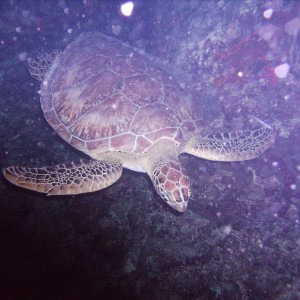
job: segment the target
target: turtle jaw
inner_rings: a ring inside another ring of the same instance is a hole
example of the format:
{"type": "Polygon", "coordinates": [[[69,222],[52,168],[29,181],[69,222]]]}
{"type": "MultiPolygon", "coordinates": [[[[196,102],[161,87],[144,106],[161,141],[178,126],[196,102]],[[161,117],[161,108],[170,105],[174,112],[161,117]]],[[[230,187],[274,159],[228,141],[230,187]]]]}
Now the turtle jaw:
{"type": "Polygon", "coordinates": [[[186,211],[187,210],[187,206],[188,202],[186,201],[182,203],[177,203],[174,205],[173,203],[172,205],[168,203],[171,207],[177,211],[182,213],[186,211]]]}
{"type": "Polygon", "coordinates": [[[184,212],[187,210],[188,202],[191,193],[190,190],[190,186],[180,186],[177,182],[176,186],[177,185],[176,189],[174,190],[170,193],[168,193],[167,199],[167,203],[174,209],[180,212],[184,212]]]}
{"type": "Polygon", "coordinates": [[[188,203],[191,193],[188,179],[186,176],[186,182],[189,184],[186,186],[181,186],[177,181],[176,187],[172,190],[171,191],[170,187],[168,183],[161,184],[155,186],[157,192],[162,199],[170,206],[174,209],[179,212],[185,212],[187,209],[188,203]]]}

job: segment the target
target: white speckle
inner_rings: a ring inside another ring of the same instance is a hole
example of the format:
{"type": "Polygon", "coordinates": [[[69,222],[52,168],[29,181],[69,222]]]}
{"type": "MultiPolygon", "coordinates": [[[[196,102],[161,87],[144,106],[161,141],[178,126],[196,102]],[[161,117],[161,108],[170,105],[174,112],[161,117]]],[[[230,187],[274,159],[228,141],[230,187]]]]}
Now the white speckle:
{"type": "Polygon", "coordinates": [[[278,216],[278,214],[276,213],[274,213],[274,217],[277,218],[278,216]]]}
{"type": "Polygon", "coordinates": [[[222,0],[218,2],[218,7],[222,8],[224,5],[224,1],[222,0]]]}
{"type": "Polygon", "coordinates": [[[222,213],[221,212],[217,212],[216,215],[219,219],[222,215],[222,213]]]}
{"type": "Polygon", "coordinates": [[[239,71],[241,72],[238,72],[238,76],[241,77],[243,76],[243,72],[239,71]]]}
{"type": "Polygon", "coordinates": [[[290,187],[292,190],[296,190],[296,184],[291,184],[290,187]]]}
{"type": "Polygon", "coordinates": [[[232,229],[232,227],[229,223],[229,225],[224,225],[221,230],[222,230],[225,235],[229,235],[232,229]]]}
{"type": "Polygon", "coordinates": [[[300,172],[300,165],[299,164],[296,168],[298,169],[296,170],[300,172]]]}
{"type": "Polygon", "coordinates": [[[284,95],[284,100],[287,101],[291,98],[289,97],[291,96],[287,95],[285,97],[284,95]]]}
{"type": "Polygon", "coordinates": [[[5,43],[2,39],[1,42],[2,45],[5,43]]]}
{"type": "Polygon", "coordinates": [[[267,42],[271,40],[275,34],[277,29],[274,25],[270,24],[268,24],[259,28],[258,32],[259,36],[263,38],[267,42]]]}
{"type": "Polygon", "coordinates": [[[38,141],[37,144],[38,147],[41,148],[45,148],[45,143],[40,141],[38,141]]]}
{"type": "Polygon", "coordinates": [[[20,33],[21,31],[21,27],[16,27],[16,32],[20,33]]]}
{"type": "Polygon", "coordinates": [[[65,8],[64,11],[65,14],[68,14],[69,12],[69,8],[65,8]]]}
{"type": "Polygon", "coordinates": [[[37,27],[37,31],[40,31],[41,30],[40,27],[37,27]]]}
{"type": "Polygon", "coordinates": [[[300,29],[300,19],[296,17],[295,18],[286,23],[284,27],[286,33],[293,36],[297,36],[298,33],[300,29]]]}
{"type": "Polygon", "coordinates": [[[281,78],[281,79],[286,77],[288,73],[290,68],[289,64],[285,63],[280,65],[276,67],[275,67],[274,71],[275,75],[279,78],[281,78]]]}
{"type": "Polygon", "coordinates": [[[111,105],[113,106],[111,106],[114,110],[118,108],[118,106],[115,102],[114,104],[111,105]]]}
{"type": "Polygon", "coordinates": [[[121,32],[122,27],[119,25],[114,26],[113,24],[112,29],[112,31],[114,35],[119,35],[121,32]]]}
{"type": "Polygon", "coordinates": [[[23,12],[22,10],[22,14],[25,18],[29,17],[30,13],[28,10],[24,10],[23,12]]]}
{"type": "Polygon", "coordinates": [[[48,81],[44,80],[46,81],[43,81],[43,85],[46,86],[48,85],[48,81]]]}
{"type": "Polygon", "coordinates": [[[271,17],[273,13],[273,9],[270,8],[270,9],[265,10],[263,14],[266,19],[272,18],[271,17]]]}
{"type": "Polygon", "coordinates": [[[85,18],[85,16],[86,15],[82,14],[82,18],[85,18]]]}
{"type": "Polygon", "coordinates": [[[24,61],[27,59],[27,54],[28,56],[27,52],[23,52],[18,55],[19,60],[24,61]]]}
{"type": "Polygon", "coordinates": [[[129,1],[130,2],[127,2],[121,5],[121,12],[124,16],[128,17],[131,16],[134,6],[133,2],[129,1]]]}
{"type": "Polygon", "coordinates": [[[67,31],[70,35],[72,33],[72,29],[69,28],[67,31]]]}
{"type": "Polygon", "coordinates": [[[278,162],[274,162],[271,164],[275,167],[276,167],[280,164],[278,162]]]}

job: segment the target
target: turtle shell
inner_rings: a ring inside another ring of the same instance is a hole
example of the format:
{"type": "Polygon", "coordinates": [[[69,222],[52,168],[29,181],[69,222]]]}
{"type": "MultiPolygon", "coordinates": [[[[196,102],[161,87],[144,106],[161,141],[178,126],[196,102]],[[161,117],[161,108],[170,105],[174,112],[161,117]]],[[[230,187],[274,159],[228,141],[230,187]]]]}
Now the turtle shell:
{"type": "Polygon", "coordinates": [[[182,143],[193,133],[202,121],[202,111],[192,93],[188,91],[187,84],[182,78],[169,70],[161,61],[135,48],[129,46],[115,39],[99,33],[82,33],[78,39],[68,45],[64,51],[58,55],[46,74],[41,86],[41,103],[45,117],[49,123],[62,138],[76,148],[87,153],[110,151],[122,151],[140,153],[160,138],[167,137],[182,143]]]}

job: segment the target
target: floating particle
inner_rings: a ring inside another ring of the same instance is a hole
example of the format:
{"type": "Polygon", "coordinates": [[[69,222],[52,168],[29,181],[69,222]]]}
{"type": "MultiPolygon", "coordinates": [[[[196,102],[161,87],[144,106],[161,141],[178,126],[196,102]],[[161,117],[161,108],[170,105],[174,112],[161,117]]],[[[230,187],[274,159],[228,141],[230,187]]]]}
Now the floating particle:
{"type": "Polygon", "coordinates": [[[286,33],[293,36],[297,36],[298,33],[300,29],[300,19],[296,17],[296,18],[293,19],[286,23],[284,27],[286,33]]]}
{"type": "Polygon", "coordinates": [[[279,78],[281,78],[281,79],[286,77],[288,73],[290,68],[289,64],[285,63],[280,65],[276,67],[275,67],[274,71],[275,75],[279,78]]]}
{"type": "Polygon", "coordinates": [[[270,8],[270,9],[265,10],[263,14],[266,19],[272,18],[271,17],[273,13],[273,9],[270,8]]]}
{"type": "Polygon", "coordinates": [[[271,24],[267,24],[259,28],[258,31],[259,36],[263,38],[267,42],[271,40],[275,34],[277,29],[274,25],[271,24]]]}
{"type": "Polygon", "coordinates": [[[25,52],[20,53],[18,56],[19,60],[24,61],[27,59],[27,54],[28,56],[27,52],[23,51],[25,52]]]}
{"type": "Polygon", "coordinates": [[[229,223],[228,225],[225,225],[221,227],[221,231],[226,235],[229,235],[232,229],[232,227],[229,223]]]}
{"type": "Polygon", "coordinates": [[[127,2],[121,5],[121,12],[124,16],[128,17],[132,15],[132,13],[134,6],[133,2],[129,1],[130,2],[127,2]]]}
{"type": "Polygon", "coordinates": [[[121,31],[121,29],[122,29],[120,25],[114,26],[113,24],[112,29],[112,33],[115,35],[119,35],[121,31]]]}

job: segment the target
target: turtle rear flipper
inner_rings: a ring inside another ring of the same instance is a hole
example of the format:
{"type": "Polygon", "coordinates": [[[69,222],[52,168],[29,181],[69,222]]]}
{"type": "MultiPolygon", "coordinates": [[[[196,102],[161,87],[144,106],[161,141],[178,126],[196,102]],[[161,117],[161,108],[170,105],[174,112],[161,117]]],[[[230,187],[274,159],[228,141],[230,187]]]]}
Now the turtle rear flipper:
{"type": "Polygon", "coordinates": [[[49,52],[44,53],[32,60],[30,64],[29,65],[29,71],[32,77],[36,79],[36,80],[43,81],[45,77],[45,75],[47,71],[53,63],[55,59],[61,52],[60,50],[52,50],[54,51],[47,53],[49,52]]]}
{"type": "Polygon", "coordinates": [[[249,160],[257,157],[271,146],[274,142],[277,131],[274,126],[263,127],[255,130],[249,130],[226,133],[219,133],[203,137],[196,134],[189,140],[182,151],[196,156],[202,158],[215,161],[240,161],[249,160]]]}
{"type": "Polygon", "coordinates": [[[85,193],[100,190],[111,185],[119,179],[122,173],[122,166],[120,162],[116,160],[112,161],[91,161],[87,163],[83,163],[77,164],[73,163],[53,166],[49,167],[35,168],[11,167],[5,168],[3,171],[5,177],[12,183],[20,187],[44,193],[48,195],[64,195],[85,193]]]}

